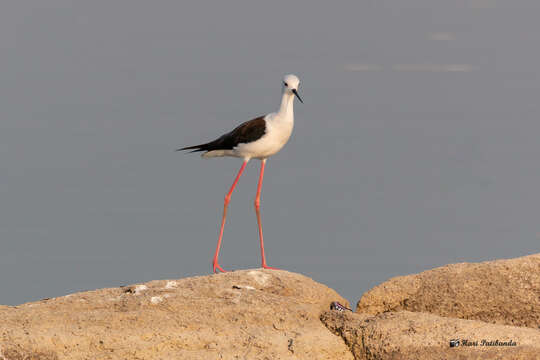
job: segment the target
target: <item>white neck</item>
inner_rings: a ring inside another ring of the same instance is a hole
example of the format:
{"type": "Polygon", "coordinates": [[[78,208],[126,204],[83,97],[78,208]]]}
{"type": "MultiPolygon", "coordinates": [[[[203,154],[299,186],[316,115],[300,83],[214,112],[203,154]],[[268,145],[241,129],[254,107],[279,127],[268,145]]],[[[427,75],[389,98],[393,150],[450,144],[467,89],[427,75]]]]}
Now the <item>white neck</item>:
{"type": "Polygon", "coordinates": [[[278,115],[286,117],[290,116],[292,118],[293,114],[294,95],[285,91],[284,93],[283,91],[282,99],[278,115]]]}

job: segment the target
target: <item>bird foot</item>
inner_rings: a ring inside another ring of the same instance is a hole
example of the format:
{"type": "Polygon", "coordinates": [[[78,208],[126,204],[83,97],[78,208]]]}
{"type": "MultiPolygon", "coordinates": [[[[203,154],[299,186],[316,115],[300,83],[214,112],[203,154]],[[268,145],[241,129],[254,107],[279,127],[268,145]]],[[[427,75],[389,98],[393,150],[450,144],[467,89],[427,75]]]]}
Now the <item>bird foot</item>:
{"type": "Polygon", "coordinates": [[[221,271],[222,272],[228,272],[222,268],[217,262],[216,260],[214,263],[213,261],[213,271],[215,274],[219,272],[217,270],[221,271]]]}
{"type": "Polygon", "coordinates": [[[262,268],[266,269],[277,270],[281,270],[281,269],[273,267],[267,266],[266,264],[262,264],[262,268]]]}

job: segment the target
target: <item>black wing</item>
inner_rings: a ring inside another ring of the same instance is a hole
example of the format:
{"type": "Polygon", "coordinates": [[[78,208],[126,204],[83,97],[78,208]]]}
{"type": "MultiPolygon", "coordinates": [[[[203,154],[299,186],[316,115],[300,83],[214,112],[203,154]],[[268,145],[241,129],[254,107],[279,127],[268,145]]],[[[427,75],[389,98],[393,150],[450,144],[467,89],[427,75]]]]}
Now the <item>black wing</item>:
{"type": "Polygon", "coordinates": [[[181,148],[176,151],[187,150],[193,150],[190,152],[221,150],[230,150],[242,143],[249,143],[260,139],[266,132],[266,122],[264,119],[265,115],[243,123],[230,132],[222,136],[215,140],[208,143],[181,148]]]}

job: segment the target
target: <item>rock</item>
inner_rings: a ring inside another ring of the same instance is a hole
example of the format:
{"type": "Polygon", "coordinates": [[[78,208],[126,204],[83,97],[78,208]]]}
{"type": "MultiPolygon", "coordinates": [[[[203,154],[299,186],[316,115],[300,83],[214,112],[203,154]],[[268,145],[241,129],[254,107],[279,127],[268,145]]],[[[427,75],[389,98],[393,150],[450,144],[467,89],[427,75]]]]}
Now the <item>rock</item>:
{"type": "Polygon", "coordinates": [[[319,319],[321,313],[328,308],[332,301],[348,302],[334,291],[304,276],[284,271],[245,270],[216,275],[189,278],[172,281],[162,280],[126,287],[84,292],[13,307],[0,307],[0,359],[14,360],[23,359],[56,360],[101,359],[354,359],[342,339],[329,332],[319,319]]]}
{"type": "Polygon", "coordinates": [[[386,359],[415,359],[419,360],[466,359],[538,359],[540,355],[540,331],[531,328],[489,324],[481,321],[446,318],[431,314],[405,311],[386,313],[377,315],[359,314],[347,312],[326,311],[321,316],[321,321],[334,333],[342,337],[353,353],[356,359],[367,359],[371,360],[386,359]],[[482,340],[492,341],[492,345],[497,341],[515,345],[505,346],[489,346],[483,345],[482,340]],[[460,339],[461,345],[457,347],[449,347],[450,339],[460,339]]]}
{"type": "Polygon", "coordinates": [[[481,320],[490,323],[532,327],[538,329],[540,322],[540,253],[515,259],[490,261],[479,263],[461,263],[444,266],[413,275],[395,277],[375,287],[363,295],[357,305],[356,311],[371,314],[405,310],[416,312],[426,312],[448,317],[481,320]]]}

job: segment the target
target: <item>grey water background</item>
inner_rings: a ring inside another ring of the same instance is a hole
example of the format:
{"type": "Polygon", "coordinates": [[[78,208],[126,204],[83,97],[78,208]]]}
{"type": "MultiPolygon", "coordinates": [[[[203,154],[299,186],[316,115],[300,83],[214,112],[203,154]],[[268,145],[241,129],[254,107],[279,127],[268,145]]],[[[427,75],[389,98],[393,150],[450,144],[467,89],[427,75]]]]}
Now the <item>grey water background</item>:
{"type": "MultiPolygon", "coordinates": [[[[210,274],[224,196],[242,162],[237,159],[204,159],[174,152],[175,148],[210,140],[248,119],[278,109],[282,75],[295,72],[302,80],[300,91],[306,104],[295,103],[296,128],[288,145],[268,162],[262,197],[262,213],[268,264],[304,274],[333,288],[354,303],[365,290],[393,276],[413,273],[450,263],[515,257],[539,251],[540,169],[540,49],[538,45],[540,2],[533,0],[446,0],[214,2],[140,1],[49,1],[5,1],[0,7],[0,304],[16,304],[88,289],[111,287],[150,280],[210,274]]],[[[252,208],[260,162],[251,161],[232,198],[220,262],[228,270],[260,266],[256,219],[252,208]]]]}

